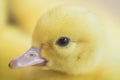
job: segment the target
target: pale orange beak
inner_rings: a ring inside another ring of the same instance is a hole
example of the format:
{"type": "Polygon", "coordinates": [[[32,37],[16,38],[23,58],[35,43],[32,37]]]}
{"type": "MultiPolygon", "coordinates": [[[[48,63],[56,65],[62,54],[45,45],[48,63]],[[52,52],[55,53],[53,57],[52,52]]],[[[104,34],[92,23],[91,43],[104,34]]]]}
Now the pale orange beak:
{"type": "Polygon", "coordinates": [[[22,55],[18,57],[17,57],[14,59],[9,63],[9,67],[15,69],[13,68],[18,68],[30,66],[39,65],[45,65],[47,61],[43,58],[40,56],[41,53],[41,49],[43,48],[31,48],[22,55]]]}

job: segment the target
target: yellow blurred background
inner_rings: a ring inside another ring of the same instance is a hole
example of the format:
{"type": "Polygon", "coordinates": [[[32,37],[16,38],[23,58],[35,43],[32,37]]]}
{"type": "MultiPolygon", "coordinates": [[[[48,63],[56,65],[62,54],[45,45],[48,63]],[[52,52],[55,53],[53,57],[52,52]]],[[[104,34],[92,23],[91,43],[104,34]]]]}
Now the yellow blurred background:
{"type": "Polygon", "coordinates": [[[23,79],[29,71],[29,69],[27,68],[13,70],[9,69],[8,64],[10,60],[16,56],[21,54],[25,52],[31,45],[31,36],[39,18],[46,12],[52,8],[54,8],[54,7],[64,3],[66,2],[71,3],[75,2],[76,3],[89,9],[95,14],[102,19],[105,24],[109,24],[109,22],[114,22],[112,21],[106,21],[109,20],[111,17],[113,21],[114,19],[115,25],[119,25],[120,13],[120,7],[119,5],[120,1],[118,0],[79,0],[0,0],[0,80],[23,80],[23,79]]]}

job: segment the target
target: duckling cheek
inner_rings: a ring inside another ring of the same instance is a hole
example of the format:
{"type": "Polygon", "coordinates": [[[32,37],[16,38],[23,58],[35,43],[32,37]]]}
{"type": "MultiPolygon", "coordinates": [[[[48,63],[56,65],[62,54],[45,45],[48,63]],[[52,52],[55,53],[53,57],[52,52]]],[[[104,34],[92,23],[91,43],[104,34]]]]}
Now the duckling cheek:
{"type": "Polygon", "coordinates": [[[40,56],[40,54],[41,50],[38,48],[30,48],[29,50],[22,55],[12,60],[9,65],[10,68],[18,68],[30,66],[37,65],[44,65],[46,62],[46,60],[40,56]]]}

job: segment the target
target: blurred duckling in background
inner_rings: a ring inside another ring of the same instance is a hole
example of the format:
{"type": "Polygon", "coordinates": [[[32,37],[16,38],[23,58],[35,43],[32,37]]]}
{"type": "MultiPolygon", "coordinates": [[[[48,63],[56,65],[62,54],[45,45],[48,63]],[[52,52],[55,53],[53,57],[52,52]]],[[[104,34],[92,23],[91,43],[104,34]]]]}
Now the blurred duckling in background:
{"type": "Polygon", "coordinates": [[[9,24],[7,24],[8,17],[7,12],[8,11],[7,6],[6,0],[0,0],[0,80],[21,80],[24,75],[23,76],[24,71],[23,69],[15,70],[14,71],[9,69],[8,66],[7,66],[11,58],[20,54],[21,53],[22,53],[27,49],[29,48],[31,44],[31,40],[30,36],[26,35],[25,33],[20,30],[19,29],[17,25],[17,27],[13,25],[9,24]]]}
{"type": "Polygon", "coordinates": [[[19,30],[19,28],[15,26],[8,24],[10,25],[7,25],[1,28],[0,31],[0,79],[3,80],[21,80],[23,76],[24,77],[23,73],[26,71],[24,69],[14,70],[14,71],[9,69],[8,66],[7,66],[12,57],[19,55],[21,55],[19,54],[24,52],[24,51],[30,47],[31,43],[31,38],[27,35],[19,30]]]}
{"type": "Polygon", "coordinates": [[[83,8],[78,6],[73,6],[69,5],[63,6],[63,5],[53,9],[42,16],[39,20],[36,28],[33,34],[33,40],[32,47],[22,55],[12,60],[9,64],[10,68],[17,68],[31,66],[38,66],[37,72],[35,73],[30,73],[32,74],[28,76],[27,75],[25,80],[76,80],[120,80],[120,57],[119,59],[120,53],[120,49],[119,51],[120,43],[120,39],[119,34],[120,36],[119,30],[117,27],[113,26],[104,26],[94,15],[87,11],[83,8]]]}
{"type": "Polygon", "coordinates": [[[14,24],[18,24],[22,30],[26,32],[31,35],[36,25],[36,23],[38,20],[40,16],[41,16],[50,9],[56,6],[61,4],[67,0],[9,0],[8,3],[9,11],[11,15],[11,17],[14,21],[14,24]]]}
{"type": "Polygon", "coordinates": [[[0,15],[0,28],[4,26],[5,26],[6,18],[6,0],[0,0],[0,12],[1,10],[0,15]]]}

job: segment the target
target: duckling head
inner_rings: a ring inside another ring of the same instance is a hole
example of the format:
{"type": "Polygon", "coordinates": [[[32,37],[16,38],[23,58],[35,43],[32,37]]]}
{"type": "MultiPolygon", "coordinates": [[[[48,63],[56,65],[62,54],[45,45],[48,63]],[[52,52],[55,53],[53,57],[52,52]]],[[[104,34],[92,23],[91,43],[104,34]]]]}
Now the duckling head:
{"type": "Polygon", "coordinates": [[[103,35],[104,33],[103,28],[99,22],[94,15],[87,11],[85,9],[78,6],[60,6],[58,7],[53,9],[49,11],[40,18],[37,25],[35,31],[34,29],[32,47],[21,56],[18,57],[14,59],[10,62],[10,67],[12,68],[16,68],[30,66],[39,66],[42,68],[40,69],[45,69],[52,70],[69,74],[85,74],[95,70],[100,64],[101,63],[104,52],[103,51],[103,44],[104,46],[103,39],[103,35]]]}

